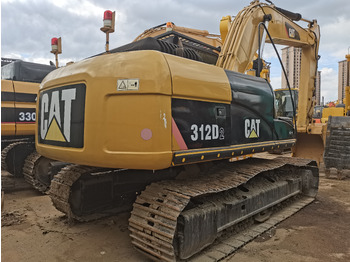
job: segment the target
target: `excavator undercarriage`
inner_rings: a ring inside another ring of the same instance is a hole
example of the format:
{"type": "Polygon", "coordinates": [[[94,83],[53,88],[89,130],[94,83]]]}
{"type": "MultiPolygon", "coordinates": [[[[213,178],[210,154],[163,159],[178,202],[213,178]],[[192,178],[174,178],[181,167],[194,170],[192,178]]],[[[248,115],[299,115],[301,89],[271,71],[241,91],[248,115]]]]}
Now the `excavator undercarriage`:
{"type": "Polygon", "coordinates": [[[34,151],[25,159],[23,169],[23,175],[26,182],[27,182],[40,192],[43,193],[47,193],[50,188],[51,182],[54,176],[64,167],[69,164],[68,163],[57,161],[50,159],[46,158],[39,154],[35,151],[34,151]]]}
{"type": "Polygon", "coordinates": [[[318,170],[316,162],[298,158],[280,157],[273,159],[265,159],[257,157],[235,162],[224,160],[212,163],[194,164],[189,168],[177,167],[161,171],[117,170],[74,165],[69,165],[62,169],[54,178],[51,185],[50,196],[56,208],[66,214],[71,220],[88,221],[115,214],[132,210],[129,221],[132,243],[142,252],[154,260],[169,261],[188,259],[198,259],[216,254],[226,240],[225,252],[219,251],[223,258],[313,201],[318,191],[318,170]]]}
{"type": "Polygon", "coordinates": [[[337,174],[337,178],[340,179],[344,178],[346,175],[345,173],[350,171],[350,117],[348,116],[341,117],[329,116],[327,124],[327,128],[325,148],[324,157],[325,171],[326,177],[330,177],[331,173],[331,169],[335,169],[337,174]]]}
{"type": "Polygon", "coordinates": [[[49,190],[52,178],[65,166],[69,163],[67,163],[53,160],[46,158],[39,154],[35,150],[35,145],[34,141],[29,141],[32,139],[26,139],[23,141],[21,140],[16,142],[12,142],[2,150],[1,155],[1,169],[7,171],[16,177],[24,177],[25,181],[32,185],[36,189],[42,193],[47,193],[48,189],[49,190]]]}
{"type": "MultiPolygon", "coordinates": [[[[315,162],[307,160],[284,158],[277,158],[273,160],[259,159],[250,159],[236,163],[225,162],[219,163],[196,179],[192,180],[185,180],[163,181],[151,184],[137,198],[134,204],[129,221],[129,228],[131,232],[132,243],[139,249],[155,259],[166,261],[173,261],[178,258],[187,259],[213,243],[216,239],[228,232],[239,231],[237,227],[243,222],[253,217],[258,222],[268,221],[270,214],[280,209],[285,201],[298,201],[300,205],[291,212],[292,214],[302,207],[301,203],[308,204],[314,199],[318,188],[318,169],[315,162]]],[[[262,228],[247,238],[245,243],[262,233],[262,228]]],[[[227,255],[235,250],[231,242],[231,250],[223,253],[227,255]]],[[[264,227],[264,231],[269,228],[268,223],[264,227]]]]}
{"type": "Polygon", "coordinates": [[[164,171],[148,171],[117,169],[109,169],[75,165],[68,165],[61,170],[53,179],[51,183],[50,196],[55,207],[59,210],[68,215],[69,219],[74,219],[80,221],[88,221],[115,214],[131,210],[137,195],[150,183],[156,181],[173,178],[179,173],[180,169],[172,169],[164,171]]]}
{"type": "Polygon", "coordinates": [[[11,143],[2,150],[1,155],[1,169],[6,170],[10,173],[17,177],[19,177],[23,176],[23,168],[27,157],[34,151],[35,151],[35,146],[34,141],[19,141],[11,143]]]}

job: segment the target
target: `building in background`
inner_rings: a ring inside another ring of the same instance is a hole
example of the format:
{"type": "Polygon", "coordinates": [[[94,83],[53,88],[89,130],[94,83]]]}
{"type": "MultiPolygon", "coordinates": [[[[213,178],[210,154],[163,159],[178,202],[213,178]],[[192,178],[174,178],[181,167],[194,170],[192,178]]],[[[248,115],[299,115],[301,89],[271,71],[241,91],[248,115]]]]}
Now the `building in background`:
{"type": "MultiPolygon", "coordinates": [[[[291,88],[299,88],[300,71],[301,65],[301,58],[302,52],[301,48],[293,47],[287,47],[282,49],[282,61],[283,65],[285,68],[289,83],[291,88]]],[[[320,105],[321,91],[321,72],[319,71],[317,72],[316,83],[316,105],[320,105]]],[[[282,88],[287,88],[287,81],[282,71],[282,78],[281,82],[282,88]]]]}
{"type": "Polygon", "coordinates": [[[345,60],[338,62],[338,100],[341,104],[342,103],[344,98],[345,98],[345,87],[348,80],[347,69],[347,61],[345,60]]]}
{"type": "MultiPolygon", "coordinates": [[[[301,48],[291,47],[287,47],[282,49],[282,62],[284,67],[286,71],[287,77],[291,88],[298,88],[299,86],[300,71],[301,61],[301,48]]],[[[287,88],[287,81],[282,71],[282,88],[287,88]]]]}

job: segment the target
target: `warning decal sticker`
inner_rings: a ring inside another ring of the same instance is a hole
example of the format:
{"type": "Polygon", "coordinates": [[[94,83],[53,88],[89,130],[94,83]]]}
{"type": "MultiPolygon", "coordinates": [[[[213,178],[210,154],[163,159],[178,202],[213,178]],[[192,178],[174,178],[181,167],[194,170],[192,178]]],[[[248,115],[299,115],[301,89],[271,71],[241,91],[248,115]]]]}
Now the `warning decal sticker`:
{"type": "Polygon", "coordinates": [[[120,91],[135,91],[139,90],[139,79],[119,79],[117,82],[117,90],[120,91]]]}

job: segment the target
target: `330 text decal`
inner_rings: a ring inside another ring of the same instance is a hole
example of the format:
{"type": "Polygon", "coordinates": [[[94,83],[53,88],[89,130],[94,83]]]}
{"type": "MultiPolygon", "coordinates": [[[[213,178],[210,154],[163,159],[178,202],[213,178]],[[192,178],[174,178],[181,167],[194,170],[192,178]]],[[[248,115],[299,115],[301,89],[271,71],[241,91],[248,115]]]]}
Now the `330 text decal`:
{"type": "Polygon", "coordinates": [[[34,112],[20,112],[19,115],[19,121],[34,122],[36,121],[36,113],[34,112]]]}

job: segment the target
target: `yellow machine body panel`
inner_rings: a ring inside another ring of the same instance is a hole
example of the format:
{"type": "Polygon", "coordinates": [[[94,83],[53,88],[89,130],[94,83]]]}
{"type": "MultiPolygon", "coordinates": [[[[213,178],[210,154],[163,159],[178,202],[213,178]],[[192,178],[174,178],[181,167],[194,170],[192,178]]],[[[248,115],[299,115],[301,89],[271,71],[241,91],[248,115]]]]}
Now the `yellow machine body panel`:
{"type": "Polygon", "coordinates": [[[190,61],[185,64],[184,59],[179,57],[166,55],[167,61],[171,70],[172,82],[172,91],[173,97],[180,98],[186,98],[204,101],[230,103],[231,101],[231,89],[224,70],[218,67],[194,61],[190,61]]]}
{"type": "MultiPolygon", "coordinates": [[[[42,84],[40,92],[72,84],[82,85],[86,86],[85,109],[84,117],[83,144],[76,147],[64,146],[68,141],[57,118],[64,119],[63,115],[52,117],[48,115],[49,108],[42,104],[43,119],[48,119],[38,123],[37,130],[47,131],[37,135],[37,151],[41,154],[58,160],[102,167],[120,168],[133,166],[138,169],[162,169],[171,166],[173,151],[180,148],[172,136],[171,96],[182,97],[190,97],[205,100],[207,99],[230,103],[230,89],[228,81],[223,69],[202,63],[191,61],[185,63],[178,61],[178,57],[154,51],[137,51],[105,55],[82,61],[54,71],[48,75],[42,84]],[[128,129],[119,127],[128,126],[128,129]]],[[[41,102],[45,100],[40,93],[41,102]]]]}
{"type": "Polygon", "coordinates": [[[1,84],[2,100],[1,105],[2,109],[1,136],[12,136],[19,135],[17,136],[34,135],[35,133],[35,122],[36,118],[35,113],[36,104],[35,100],[39,89],[39,84],[37,83],[26,82],[7,80],[1,80],[1,84]]]}
{"type": "Polygon", "coordinates": [[[329,107],[327,108],[323,108],[322,113],[322,117],[321,122],[323,123],[327,123],[329,116],[344,116],[344,108],[340,107],[329,107]]]}
{"type": "Polygon", "coordinates": [[[15,92],[18,93],[24,93],[37,94],[39,89],[39,84],[37,83],[27,82],[17,81],[13,81],[14,87],[15,92]]]}
{"type": "Polygon", "coordinates": [[[3,123],[1,126],[1,135],[4,136],[10,136],[14,134],[15,134],[15,125],[10,123],[3,123]]]}
{"type": "MultiPolygon", "coordinates": [[[[8,122],[3,121],[3,117],[2,116],[1,129],[1,135],[4,136],[8,136],[15,135],[15,129],[16,131],[15,122],[8,122]]],[[[13,85],[12,81],[8,80],[1,80],[1,91],[3,92],[7,92],[13,94],[13,85]]],[[[13,108],[15,108],[15,103],[12,99],[12,101],[4,101],[4,99],[2,99],[1,103],[2,111],[13,108]]]]}

